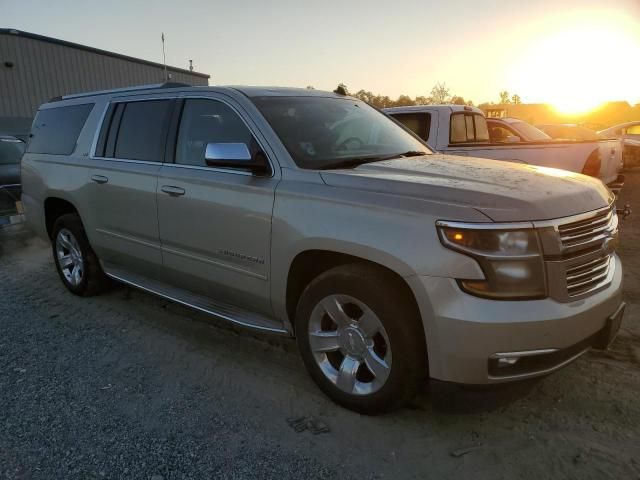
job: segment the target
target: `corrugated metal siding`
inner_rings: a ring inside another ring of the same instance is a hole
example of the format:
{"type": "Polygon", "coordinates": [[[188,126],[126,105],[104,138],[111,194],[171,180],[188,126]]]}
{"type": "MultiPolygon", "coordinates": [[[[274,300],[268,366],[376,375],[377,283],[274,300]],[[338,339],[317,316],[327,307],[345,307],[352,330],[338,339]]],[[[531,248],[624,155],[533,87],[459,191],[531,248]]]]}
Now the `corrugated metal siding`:
{"type": "MultiPolygon", "coordinates": [[[[164,72],[162,68],[84,50],[19,36],[7,35],[0,35],[0,117],[32,117],[39,106],[50,99],[57,96],[83,92],[148,84],[160,83],[164,82],[164,72]],[[15,65],[10,69],[3,64],[10,61],[15,65]]],[[[208,80],[200,76],[177,71],[172,71],[170,67],[171,81],[197,85],[208,85],[208,80]]]]}

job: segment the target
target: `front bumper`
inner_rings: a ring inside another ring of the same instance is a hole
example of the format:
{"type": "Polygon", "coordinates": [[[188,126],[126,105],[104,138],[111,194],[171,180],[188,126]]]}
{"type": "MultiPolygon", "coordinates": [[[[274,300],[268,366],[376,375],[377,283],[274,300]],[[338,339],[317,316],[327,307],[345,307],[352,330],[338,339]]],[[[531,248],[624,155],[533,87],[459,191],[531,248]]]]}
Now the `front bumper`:
{"type": "Polygon", "coordinates": [[[551,299],[523,301],[498,301],[479,298],[463,293],[453,279],[438,277],[412,277],[407,279],[418,301],[422,316],[427,342],[430,376],[439,380],[467,384],[486,384],[499,383],[544,375],[565,365],[592,347],[596,346],[608,321],[618,310],[622,303],[622,270],[620,262],[616,260],[616,268],[611,282],[606,288],[580,300],[564,303],[551,299]],[[492,366],[497,354],[532,351],[562,352],[548,357],[542,362],[526,361],[529,368],[507,371],[501,375],[496,375],[496,370],[492,366]]]}

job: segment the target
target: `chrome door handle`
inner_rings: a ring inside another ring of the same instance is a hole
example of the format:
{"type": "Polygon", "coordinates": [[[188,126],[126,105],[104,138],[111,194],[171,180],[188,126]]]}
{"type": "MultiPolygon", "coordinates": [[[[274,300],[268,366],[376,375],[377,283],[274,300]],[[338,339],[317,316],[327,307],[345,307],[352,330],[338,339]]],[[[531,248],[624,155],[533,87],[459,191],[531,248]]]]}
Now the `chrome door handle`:
{"type": "Polygon", "coordinates": [[[161,191],[168,194],[172,196],[181,196],[185,194],[185,190],[182,188],[173,186],[165,185],[161,187],[161,191]]]}
{"type": "Polygon", "coordinates": [[[107,177],[100,175],[92,175],[91,178],[92,181],[99,184],[103,184],[107,183],[109,179],[107,177]]]}

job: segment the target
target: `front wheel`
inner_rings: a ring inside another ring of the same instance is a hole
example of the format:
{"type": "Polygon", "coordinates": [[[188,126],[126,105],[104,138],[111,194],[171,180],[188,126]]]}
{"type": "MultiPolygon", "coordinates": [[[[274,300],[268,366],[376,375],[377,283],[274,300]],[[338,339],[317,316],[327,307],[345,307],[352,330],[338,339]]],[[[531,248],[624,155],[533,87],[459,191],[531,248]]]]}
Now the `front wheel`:
{"type": "Polygon", "coordinates": [[[426,350],[422,328],[413,297],[389,274],[375,266],[352,264],[334,268],[320,275],[303,292],[296,313],[296,336],[307,369],[320,388],[338,404],[361,413],[374,414],[391,410],[412,399],[425,379],[427,371],[426,350]]]}

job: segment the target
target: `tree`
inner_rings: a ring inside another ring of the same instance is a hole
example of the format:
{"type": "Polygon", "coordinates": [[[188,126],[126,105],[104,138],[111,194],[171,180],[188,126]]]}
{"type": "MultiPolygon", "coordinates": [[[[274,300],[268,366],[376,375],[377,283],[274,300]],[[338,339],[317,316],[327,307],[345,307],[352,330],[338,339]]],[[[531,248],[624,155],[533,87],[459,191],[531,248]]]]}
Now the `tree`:
{"type": "Polygon", "coordinates": [[[462,96],[453,95],[451,98],[449,103],[456,105],[466,105],[467,103],[462,96]]]}
{"type": "Polygon", "coordinates": [[[448,87],[444,83],[437,82],[434,86],[431,91],[431,97],[434,104],[441,104],[448,103],[450,96],[450,92],[448,87]]]}
{"type": "Polygon", "coordinates": [[[394,102],[394,106],[410,106],[415,105],[415,101],[410,97],[406,95],[400,95],[396,101],[394,102]]]}
{"type": "Polygon", "coordinates": [[[315,88],[311,85],[309,85],[305,88],[308,90],[315,90],[315,88]]]}
{"type": "Polygon", "coordinates": [[[427,105],[432,104],[434,103],[432,98],[430,97],[420,96],[416,96],[414,103],[416,105],[427,105]]]}
{"type": "Polygon", "coordinates": [[[515,94],[511,96],[511,103],[516,104],[521,104],[521,98],[519,95],[515,94]]]}
{"type": "Polygon", "coordinates": [[[510,97],[508,91],[504,90],[506,91],[502,91],[499,93],[500,99],[500,104],[507,104],[511,103],[510,97]]]}
{"type": "Polygon", "coordinates": [[[343,82],[339,83],[337,87],[334,91],[334,93],[340,94],[343,95],[350,95],[348,89],[348,88],[343,82]]]}

